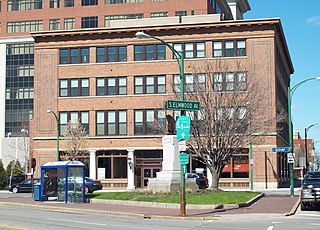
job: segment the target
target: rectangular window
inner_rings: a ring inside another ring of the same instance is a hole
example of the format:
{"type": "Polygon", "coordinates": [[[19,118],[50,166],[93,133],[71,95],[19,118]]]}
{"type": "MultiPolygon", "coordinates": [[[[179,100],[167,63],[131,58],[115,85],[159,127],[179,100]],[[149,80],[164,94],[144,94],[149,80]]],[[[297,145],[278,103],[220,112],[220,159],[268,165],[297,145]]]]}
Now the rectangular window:
{"type": "Polygon", "coordinates": [[[134,77],[134,93],[137,94],[152,94],[165,93],[166,91],[165,75],[157,75],[156,76],[152,75],[150,76],[138,76],[134,77]]]}
{"type": "Polygon", "coordinates": [[[11,22],[7,22],[7,33],[16,33],[41,31],[43,30],[43,21],[41,20],[35,20],[31,21],[21,21],[11,22]]]}
{"type": "Polygon", "coordinates": [[[236,55],[239,56],[246,56],[246,45],[245,41],[236,41],[236,50],[237,48],[236,53],[236,55]]]}
{"type": "Polygon", "coordinates": [[[168,17],[168,12],[154,12],[150,14],[150,18],[166,17],[168,17]]]}
{"type": "Polygon", "coordinates": [[[152,109],[148,109],[146,110],[135,110],[134,113],[134,131],[135,135],[140,135],[153,134],[162,133],[163,131],[158,127],[164,127],[161,125],[164,125],[166,121],[165,118],[165,111],[161,109],[160,110],[152,109]]]}
{"type": "Polygon", "coordinates": [[[226,73],[215,73],[213,74],[214,86],[214,91],[218,92],[225,91],[245,91],[247,88],[247,83],[246,72],[228,72],[226,73]]]}
{"type": "Polygon", "coordinates": [[[98,26],[98,16],[91,16],[89,17],[82,17],[81,20],[81,28],[97,28],[98,26]]]}
{"type": "Polygon", "coordinates": [[[60,49],[60,64],[67,64],[69,63],[68,56],[68,49],[60,49]]]}
{"type": "Polygon", "coordinates": [[[227,57],[242,56],[246,56],[246,41],[244,40],[232,40],[230,41],[214,41],[213,44],[213,57],[227,57]]]}
{"type": "Polygon", "coordinates": [[[76,112],[61,112],[59,113],[60,135],[64,135],[67,129],[68,122],[71,122],[72,125],[77,125],[79,120],[79,123],[80,121],[82,127],[85,134],[88,134],[89,132],[89,112],[87,111],[78,111],[76,112]]]}
{"type": "Polygon", "coordinates": [[[61,97],[65,97],[84,96],[89,96],[89,79],[85,78],[80,78],[82,79],[63,79],[59,80],[60,84],[59,83],[60,87],[59,92],[60,92],[59,96],[61,97]]]}
{"type": "Polygon", "coordinates": [[[222,57],[222,42],[213,42],[213,56],[216,57],[222,57]]]}
{"type": "Polygon", "coordinates": [[[144,60],[143,55],[143,46],[141,45],[135,45],[134,48],[134,60],[136,61],[140,61],[144,60]]]}
{"type": "Polygon", "coordinates": [[[110,62],[123,62],[127,61],[127,48],[126,46],[122,46],[116,47],[118,46],[113,46],[111,47],[97,47],[96,54],[97,52],[97,56],[96,59],[97,63],[110,62]]]}
{"type": "Polygon", "coordinates": [[[234,42],[232,41],[226,41],[225,44],[225,55],[226,57],[230,57],[234,56],[234,42]]]}
{"type": "MultiPolygon", "coordinates": [[[[205,74],[185,74],[185,90],[191,92],[197,92],[204,91],[205,89],[205,74]]],[[[174,89],[176,93],[180,92],[180,84],[181,82],[180,75],[174,75],[174,89]]]]}
{"type": "Polygon", "coordinates": [[[106,78],[97,78],[97,86],[96,90],[97,96],[112,95],[126,95],[127,93],[127,78],[125,77],[110,77],[106,78]]]}
{"type": "Polygon", "coordinates": [[[60,80],[60,95],[58,96],[63,97],[67,97],[68,95],[68,80],[63,79],[65,80],[60,80]]]}
{"type": "Polygon", "coordinates": [[[98,5],[98,0],[82,0],[82,6],[85,6],[98,5]]]}
{"type": "Polygon", "coordinates": [[[118,110],[114,111],[97,111],[96,114],[96,118],[97,122],[96,127],[96,135],[127,135],[127,111],[123,110],[118,110]]]}
{"type": "Polygon", "coordinates": [[[74,7],[74,0],[64,0],[64,7],[74,7]]]}
{"type": "Polygon", "coordinates": [[[29,10],[42,9],[43,7],[43,0],[19,0],[21,1],[13,0],[8,0],[7,7],[8,11],[18,11],[29,10]]]}
{"type": "MultiPolygon", "coordinates": [[[[146,0],[104,0],[105,2],[105,4],[121,4],[134,3],[143,2],[146,0]]],[[[164,0],[160,0],[162,1],[164,0]]]]}
{"type": "Polygon", "coordinates": [[[60,8],[60,0],[50,0],[49,5],[50,3],[50,8],[60,8]]]}
{"type": "Polygon", "coordinates": [[[70,29],[74,29],[75,27],[75,18],[65,18],[64,21],[64,29],[66,30],[70,29]]]}
{"type": "Polygon", "coordinates": [[[89,48],[72,48],[70,49],[60,49],[60,64],[74,64],[85,63],[89,63],[89,48]]]}
{"type": "MultiPolygon", "coordinates": [[[[204,58],[205,56],[205,43],[203,42],[198,42],[194,43],[179,43],[173,44],[174,49],[179,52],[181,51],[184,52],[184,56],[186,59],[191,58],[204,58]]],[[[175,55],[174,56],[175,58],[175,55]]]]}
{"type": "Polygon", "coordinates": [[[156,60],[165,60],[166,58],[166,52],[165,45],[161,44],[157,44],[159,45],[135,45],[134,48],[134,60],[137,61],[156,60]]]}
{"type": "Polygon", "coordinates": [[[50,19],[49,24],[49,30],[60,30],[60,19],[50,19]]]}
{"type": "Polygon", "coordinates": [[[105,27],[109,27],[110,25],[110,21],[117,20],[121,20],[136,19],[140,19],[144,18],[144,14],[142,13],[139,13],[135,14],[128,14],[112,15],[106,15],[105,18],[105,27]]]}
{"type": "Polygon", "coordinates": [[[175,16],[187,16],[187,11],[176,11],[175,14],[175,16]]]}

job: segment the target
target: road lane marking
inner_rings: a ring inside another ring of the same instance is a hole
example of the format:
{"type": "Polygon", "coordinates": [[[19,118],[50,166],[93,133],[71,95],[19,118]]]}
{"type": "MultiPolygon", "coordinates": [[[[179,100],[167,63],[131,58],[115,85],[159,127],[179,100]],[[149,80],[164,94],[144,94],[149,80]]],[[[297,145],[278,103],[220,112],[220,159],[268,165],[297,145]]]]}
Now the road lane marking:
{"type": "Polygon", "coordinates": [[[320,224],[315,223],[311,223],[308,225],[319,226],[320,226],[320,224]]]}
{"type": "Polygon", "coordinates": [[[21,226],[17,226],[5,224],[0,224],[0,227],[9,228],[10,229],[25,230],[32,230],[32,228],[29,228],[21,226]]]}
{"type": "Polygon", "coordinates": [[[89,222],[78,221],[72,220],[60,219],[52,218],[48,218],[48,220],[61,221],[75,223],[85,224],[90,225],[105,226],[106,226],[106,224],[102,224],[89,222]]]}
{"type": "Polygon", "coordinates": [[[273,227],[275,226],[270,226],[266,229],[269,230],[273,230],[273,227]]]}

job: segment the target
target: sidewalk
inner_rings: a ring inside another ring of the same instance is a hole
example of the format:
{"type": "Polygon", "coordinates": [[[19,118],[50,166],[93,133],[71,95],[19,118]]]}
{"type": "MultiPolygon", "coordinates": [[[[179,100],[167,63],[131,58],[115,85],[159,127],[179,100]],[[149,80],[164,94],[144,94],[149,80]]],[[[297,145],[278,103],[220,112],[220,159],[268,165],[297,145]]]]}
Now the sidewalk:
{"type": "MultiPolygon", "coordinates": [[[[52,201],[43,201],[45,202],[34,201],[30,193],[30,197],[22,197],[15,193],[14,196],[4,198],[0,198],[0,205],[21,206],[36,208],[40,208],[59,211],[74,212],[97,213],[113,215],[128,216],[140,218],[184,218],[179,216],[180,211],[179,206],[162,208],[163,207],[156,207],[150,204],[148,207],[129,204],[124,205],[118,202],[98,203],[68,203],[68,204],[52,201]]],[[[214,208],[209,206],[210,208],[199,209],[187,207],[187,219],[215,219],[225,215],[263,213],[285,215],[291,215],[295,212],[299,202],[299,196],[292,197],[288,196],[274,196],[265,196],[259,199],[252,204],[246,207],[242,207],[243,205],[220,205],[214,208]]]]}

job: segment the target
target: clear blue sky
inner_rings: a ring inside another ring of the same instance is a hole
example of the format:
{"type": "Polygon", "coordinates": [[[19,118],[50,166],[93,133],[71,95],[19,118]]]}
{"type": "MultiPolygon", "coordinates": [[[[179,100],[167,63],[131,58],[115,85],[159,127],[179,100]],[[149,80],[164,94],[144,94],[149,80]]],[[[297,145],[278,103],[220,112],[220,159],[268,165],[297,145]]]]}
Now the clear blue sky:
{"type": "MultiPolygon", "coordinates": [[[[307,0],[303,1],[299,0],[248,0],[252,10],[243,15],[245,19],[272,18],[280,18],[283,28],[291,57],[295,71],[291,78],[291,87],[308,78],[320,76],[320,0],[307,0]]],[[[292,101],[292,113],[294,130],[299,130],[302,138],[304,138],[304,131],[306,127],[316,123],[320,123],[320,81],[308,81],[300,86],[295,92],[292,101]]],[[[307,137],[312,139],[316,142],[316,152],[320,152],[320,125],[309,129],[307,137]]]]}

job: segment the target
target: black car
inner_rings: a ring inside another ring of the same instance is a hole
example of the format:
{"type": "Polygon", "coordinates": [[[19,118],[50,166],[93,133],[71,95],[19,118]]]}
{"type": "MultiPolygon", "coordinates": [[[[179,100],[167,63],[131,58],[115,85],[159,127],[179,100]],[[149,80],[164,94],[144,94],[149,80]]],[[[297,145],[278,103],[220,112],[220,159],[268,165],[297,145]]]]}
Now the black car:
{"type": "Polygon", "coordinates": [[[197,187],[200,189],[204,189],[208,188],[208,179],[203,175],[205,174],[199,173],[187,173],[186,176],[186,178],[195,178],[196,180],[197,187]]]}
{"type": "Polygon", "coordinates": [[[20,183],[26,179],[26,175],[21,174],[19,175],[13,175],[8,177],[7,179],[8,185],[8,189],[11,190],[12,186],[16,185],[16,184],[20,183]]]}
{"type": "Polygon", "coordinates": [[[16,185],[12,185],[10,189],[9,187],[9,191],[12,191],[13,193],[24,192],[32,192],[33,190],[34,184],[41,182],[39,178],[34,178],[32,179],[26,179],[20,183],[14,184],[16,185]]]}
{"type": "Polygon", "coordinates": [[[311,207],[320,207],[320,174],[319,170],[314,172],[308,172],[304,178],[301,190],[300,203],[301,210],[303,211],[311,207]]]}

